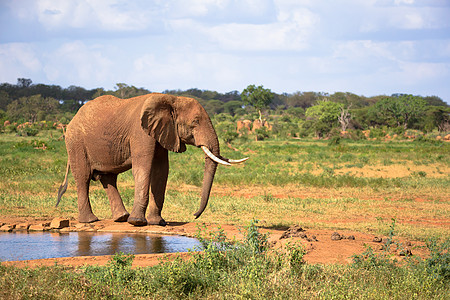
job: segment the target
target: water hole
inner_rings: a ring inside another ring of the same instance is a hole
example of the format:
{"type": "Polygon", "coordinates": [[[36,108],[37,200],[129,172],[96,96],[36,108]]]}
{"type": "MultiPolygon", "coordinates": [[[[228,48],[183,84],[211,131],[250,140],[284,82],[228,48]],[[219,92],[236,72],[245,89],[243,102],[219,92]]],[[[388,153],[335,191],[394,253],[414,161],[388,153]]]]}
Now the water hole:
{"type": "Polygon", "coordinates": [[[172,236],[132,233],[76,232],[61,233],[57,232],[15,232],[11,233],[0,233],[0,261],[9,261],[26,260],[50,258],[84,256],[92,256],[111,255],[119,252],[137,254],[185,252],[196,247],[200,247],[200,243],[194,238],[173,235],[172,236]]]}

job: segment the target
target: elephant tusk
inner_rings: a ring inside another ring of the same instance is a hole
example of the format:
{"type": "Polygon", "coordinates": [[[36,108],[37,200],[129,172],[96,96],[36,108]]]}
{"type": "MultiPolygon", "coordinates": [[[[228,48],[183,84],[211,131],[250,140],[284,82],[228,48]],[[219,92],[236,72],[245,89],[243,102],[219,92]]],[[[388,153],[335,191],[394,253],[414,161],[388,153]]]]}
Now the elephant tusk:
{"type": "Polygon", "coordinates": [[[244,162],[250,158],[248,157],[245,158],[237,160],[229,159],[228,158],[228,162],[232,164],[238,164],[244,162]]]}
{"type": "Polygon", "coordinates": [[[229,166],[231,166],[231,164],[230,163],[223,160],[217,157],[205,146],[201,146],[201,148],[208,157],[217,163],[229,166]]]}

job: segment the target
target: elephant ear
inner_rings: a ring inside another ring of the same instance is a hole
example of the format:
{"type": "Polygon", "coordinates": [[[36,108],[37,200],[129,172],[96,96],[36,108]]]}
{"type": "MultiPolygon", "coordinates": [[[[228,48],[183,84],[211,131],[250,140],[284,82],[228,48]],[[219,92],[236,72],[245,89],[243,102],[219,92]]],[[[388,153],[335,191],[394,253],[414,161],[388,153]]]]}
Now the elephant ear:
{"type": "Polygon", "coordinates": [[[158,94],[151,96],[145,100],[141,112],[141,126],[148,134],[154,138],[166,149],[175,152],[183,152],[186,150],[186,146],[181,141],[178,135],[176,121],[176,113],[173,106],[176,97],[168,95],[158,94]]]}

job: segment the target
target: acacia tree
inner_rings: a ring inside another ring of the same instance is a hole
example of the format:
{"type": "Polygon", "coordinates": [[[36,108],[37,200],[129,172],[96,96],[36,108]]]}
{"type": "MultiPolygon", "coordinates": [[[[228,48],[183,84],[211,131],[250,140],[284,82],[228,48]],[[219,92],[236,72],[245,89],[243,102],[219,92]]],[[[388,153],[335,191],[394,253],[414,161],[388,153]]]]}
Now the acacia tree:
{"type": "Polygon", "coordinates": [[[377,115],[382,118],[388,122],[391,120],[397,123],[397,126],[403,126],[404,129],[407,129],[409,124],[415,119],[419,117],[424,113],[426,106],[426,101],[422,97],[410,95],[400,95],[398,96],[385,98],[377,102],[373,107],[377,115]]]}
{"type": "Polygon", "coordinates": [[[265,108],[269,106],[272,101],[274,97],[273,93],[270,89],[266,89],[261,85],[257,87],[254,85],[250,85],[246,88],[245,88],[241,94],[241,98],[245,105],[249,105],[254,107],[258,111],[259,115],[259,119],[262,124],[262,116],[261,111],[265,108]]]}

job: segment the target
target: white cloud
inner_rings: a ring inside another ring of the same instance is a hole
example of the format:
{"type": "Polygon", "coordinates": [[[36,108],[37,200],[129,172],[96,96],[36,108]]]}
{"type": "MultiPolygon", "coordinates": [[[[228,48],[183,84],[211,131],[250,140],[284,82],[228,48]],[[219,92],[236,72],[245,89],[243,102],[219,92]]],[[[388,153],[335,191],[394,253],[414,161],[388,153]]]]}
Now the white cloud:
{"type": "Polygon", "coordinates": [[[412,62],[402,61],[398,63],[399,68],[398,75],[403,84],[409,85],[413,85],[427,83],[439,78],[450,75],[450,63],[438,63],[416,62],[412,62]]]}
{"type": "Polygon", "coordinates": [[[13,82],[20,77],[27,77],[27,74],[35,74],[40,71],[41,67],[41,63],[39,59],[36,54],[36,50],[32,45],[25,43],[13,43],[9,44],[0,44],[0,81],[13,82]]]}
{"type": "Polygon", "coordinates": [[[395,0],[394,2],[396,5],[407,4],[409,5],[414,3],[414,0],[395,0]]]}
{"type": "Polygon", "coordinates": [[[221,24],[211,27],[201,23],[189,19],[175,20],[171,22],[171,27],[178,32],[194,32],[204,34],[207,40],[217,45],[220,49],[244,51],[282,51],[303,50],[309,46],[309,39],[319,18],[310,11],[299,7],[298,9],[289,11],[279,11],[275,21],[265,24],[255,24],[233,23],[221,24]]]}
{"type": "Polygon", "coordinates": [[[102,55],[102,51],[94,46],[88,46],[79,40],[61,45],[58,49],[47,54],[44,70],[47,78],[52,82],[64,81],[91,86],[95,83],[100,82],[105,82],[105,79],[110,79],[112,64],[110,60],[102,55]]]}
{"type": "Polygon", "coordinates": [[[136,86],[147,86],[149,89],[161,91],[167,89],[179,88],[184,89],[195,87],[207,89],[211,89],[208,85],[215,84],[213,85],[221,84],[232,90],[237,83],[243,79],[240,69],[242,65],[239,59],[234,56],[220,53],[212,53],[197,52],[189,47],[185,47],[160,55],[156,55],[149,53],[145,54],[134,60],[133,69],[129,74],[129,78],[136,86]],[[175,87],[172,82],[178,82],[175,87]]]}
{"type": "Polygon", "coordinates": [[[266,22],[275,16],[275,6],[272,0],[192,0],[188,1],[184,0],[174,0],[172,1],[167,1],[167,17],[171,19],[194,19],[200,22],[203,22],[211,24],[219,24],[224,22],[229,23],[261,23],[266,22]]]}
{"type": "Polygon", "coordinates": [[[8,4],[14,14],[24,21],[37,20],[46,30],[53,31],[61,31],[67,29],[82,29],[112,31],[123,31],[142,30],[147,28],[154,22],[157,24],[161,22],[158,13],[163,7],[157,3],[154,5],[146,5],[144,8],[134,1],[114,0],[66,0],[62,1],[44,0],[23,0],[21,1],[14,1],[8,4]]]}

